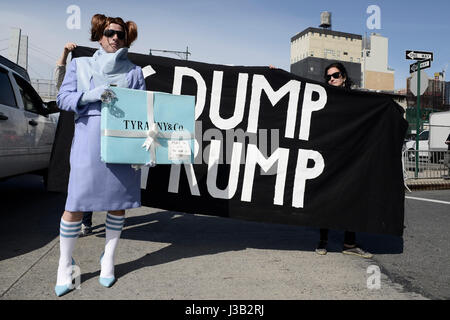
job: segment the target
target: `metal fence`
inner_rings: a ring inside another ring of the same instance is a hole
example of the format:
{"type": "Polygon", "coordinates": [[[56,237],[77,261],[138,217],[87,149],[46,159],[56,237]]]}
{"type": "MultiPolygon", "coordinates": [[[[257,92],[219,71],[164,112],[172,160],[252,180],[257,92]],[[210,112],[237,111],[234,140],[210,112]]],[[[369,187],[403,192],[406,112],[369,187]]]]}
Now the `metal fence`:
{"type": "Polygon", "coordinates": [[[402,157],[403,166],[405,179],[433,179],[450,178],[450,151],[426,151],[404,150],[402,157]]]}
{"type": "Polygon", "coordinates": [[[31,83],[34,88],[41,97],[45,102],[56,100],[57,91],[55,82],[54,80],[40,79],[31,79],[31,83]]]}

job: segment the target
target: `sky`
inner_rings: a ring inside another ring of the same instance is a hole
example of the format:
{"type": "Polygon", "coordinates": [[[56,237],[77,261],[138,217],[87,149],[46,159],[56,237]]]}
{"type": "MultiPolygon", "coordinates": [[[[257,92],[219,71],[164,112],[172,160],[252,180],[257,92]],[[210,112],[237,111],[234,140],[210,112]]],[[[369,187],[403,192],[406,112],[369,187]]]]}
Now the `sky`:
{"type": "MultiPolygon", "coordinates": [[[[450,0],[431,0],[427,1],[409,0],[386,1],[382,0],[321,0],[171,0],[117,1],[53,0],[0,0],[0,54],[6,56],[11,27],[21,28],[22,34],[29,35],[29,73],[31,78],[52,79],[53,68],[66,42],[74,42],[79,45],[99,48],[98,43],[89,41],[90,18],[98,12],[109,16],[118,16],[136,22],[138,29],[138,38],[130,48],[131,52],[148,54],[150,49],[184,51],[189,48],[190,60],[216,64],[255,66],[266,66],[271,65],[290,71],[290,38],[309,27],[319,27],[321,11],[332,12],[332,30],[363,35],[377,32],[389,39],[389,67],[395,70],[395,89],[406,88],[406,79],[409,75],[409,65],[414,61],[405,59],[405,50],[429,51],[434,53],[434,60],[430,69],[425,70],[430,78],[436,72],[441,72],[450,62],[450,0]],[[380,29],[368,29],[367,22],[372,13],[367,13],[367,9],[371,4],[380,7],[380,29]],[[68,29],[67,22],[73,12],[66,12],[72,4],[80,8],[80,29],[68,29]]],[[[177,59],[177,55],[165,55],[177,59]]]]}

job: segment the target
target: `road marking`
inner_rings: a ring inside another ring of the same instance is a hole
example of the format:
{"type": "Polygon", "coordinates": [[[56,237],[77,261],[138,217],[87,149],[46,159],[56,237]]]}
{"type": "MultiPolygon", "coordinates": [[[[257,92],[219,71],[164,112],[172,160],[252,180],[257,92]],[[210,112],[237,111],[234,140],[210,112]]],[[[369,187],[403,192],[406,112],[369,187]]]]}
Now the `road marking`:
{"type": "Polygon", "coordinates": [[[446,201],[436,200],[423,198],[413,197],[405,196],[405,198],[410,199],[424,201],[433,202],[437,203],[448,204],[450,205],[450,202],[446,201]]]}

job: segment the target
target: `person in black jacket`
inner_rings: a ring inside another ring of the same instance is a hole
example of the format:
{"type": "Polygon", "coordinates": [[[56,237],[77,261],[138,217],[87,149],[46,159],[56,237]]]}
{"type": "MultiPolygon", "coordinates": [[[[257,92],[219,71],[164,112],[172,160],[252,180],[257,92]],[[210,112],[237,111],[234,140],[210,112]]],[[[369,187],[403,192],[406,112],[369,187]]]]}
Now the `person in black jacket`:
{"type": "MultiPolygon", "coordinates": [[[[326,83],[333,86],[351,89],[352,83],[343,64],[339,63],[333,63],[326,67],[324,74],[324,76],[326,83]]],[[[373,255],[370,253],[365,251],[356,245],[356,236],[355,232],[345,231],[343,249],[342,253],[346,254],[359,256],[365,258],[371,258],[373,255]]],[[[327,252],[327,246],[329,229],[320,229],[320,240],[316,249],[316,253],[320,255],[325,255],[327,252]]]]}

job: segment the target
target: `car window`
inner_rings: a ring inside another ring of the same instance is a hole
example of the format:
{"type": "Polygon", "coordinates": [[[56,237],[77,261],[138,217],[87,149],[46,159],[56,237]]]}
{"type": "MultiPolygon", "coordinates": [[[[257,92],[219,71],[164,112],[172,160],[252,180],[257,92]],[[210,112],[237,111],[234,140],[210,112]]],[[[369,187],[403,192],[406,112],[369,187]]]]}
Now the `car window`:
{"type": "Polygon", "coordinates": [[[0,104],[7,105],[5,106],[17,107],[16,99],[15,98],[13,88],[10,81],[7,70],[0,68],[0,104]]]}
{"type": "Polygon", "coordinates": [[[43,109],[42,102],[40,98],[29,83],[20,77],[14,74],[15,79],[19,87],[20,94],[21,94],[25,110],[35,113],[42,114],[43,109]]]}
{"type": "Polygon", "coordinates": [[[428,140],[429,138],[429,131],[425,131],[421,133],[419,137],[419,140],[428,140]]]}

